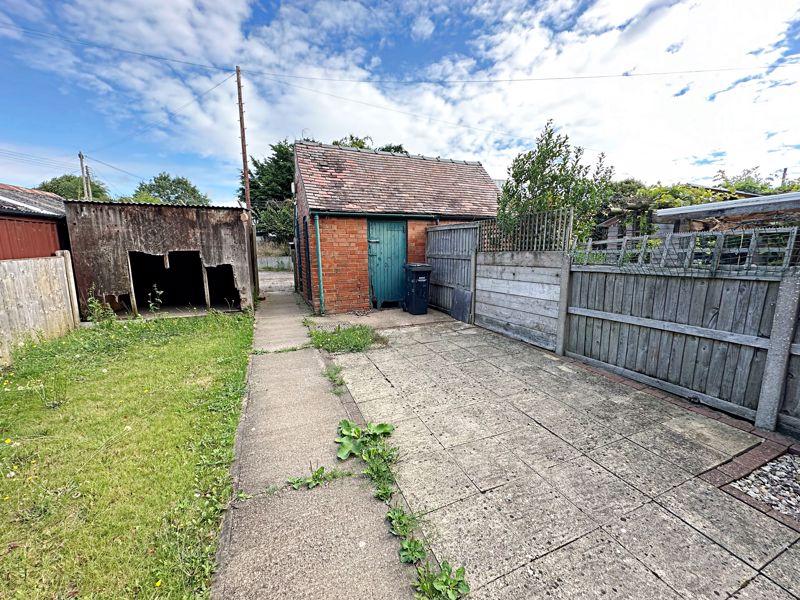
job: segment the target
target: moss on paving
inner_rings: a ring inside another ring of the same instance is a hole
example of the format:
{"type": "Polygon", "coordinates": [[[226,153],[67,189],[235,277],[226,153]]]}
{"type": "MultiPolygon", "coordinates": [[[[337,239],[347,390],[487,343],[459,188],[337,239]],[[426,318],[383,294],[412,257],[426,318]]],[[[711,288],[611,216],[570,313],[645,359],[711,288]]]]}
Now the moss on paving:
{"type": "Polygon", "coordinates": [[[0,551],[0,597],[182,597],[207,595],[221,515],[232,493],[229,473],[252,336],[251,316],[213,314],[207,317],[119,322],[76,331],[61,339],[28,346],[15,354],[13,367],[0,374],[0,551]]]}

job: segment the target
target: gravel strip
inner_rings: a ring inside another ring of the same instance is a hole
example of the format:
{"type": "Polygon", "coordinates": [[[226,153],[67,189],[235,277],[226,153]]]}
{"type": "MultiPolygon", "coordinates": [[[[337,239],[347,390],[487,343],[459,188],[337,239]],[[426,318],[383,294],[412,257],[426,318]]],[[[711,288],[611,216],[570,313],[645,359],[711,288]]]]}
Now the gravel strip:
{"type": "Polygon", "coordinates": [[[800,455],[786,454],[759,468],[746,477],[736,481],[732,485],[750,496],[771,506],[782,513],[786,514],[800,521],[800,455]]]}

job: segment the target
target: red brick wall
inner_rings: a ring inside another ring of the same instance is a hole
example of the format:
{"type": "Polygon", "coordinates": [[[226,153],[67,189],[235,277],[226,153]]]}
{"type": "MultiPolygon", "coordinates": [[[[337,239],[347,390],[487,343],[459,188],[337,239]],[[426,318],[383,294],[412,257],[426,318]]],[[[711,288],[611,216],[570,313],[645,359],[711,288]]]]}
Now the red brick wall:
{"type": "MultiPolygon", "coordinates": [[[[326,311],[332,313],[370,309],[367,237],[367,219],[362,217],[319,217],[320,238],[322,253],[323,279],[326,311]]],[[[315,310],[319,309],[318,298],[314,299],[315,310]]],[[[316,255],[311,260],[316,270],[316,255]]],[[[314,284],[316,287],[316,271],[314,271],[314,284]]]]}
{"type": "Polygon", "coordinates": [[[424,220],[410,219],[407,223],[407,262],[425,262],[426,234],[427,227],[431,226],[435,223],[430,220],[424,220]]]}

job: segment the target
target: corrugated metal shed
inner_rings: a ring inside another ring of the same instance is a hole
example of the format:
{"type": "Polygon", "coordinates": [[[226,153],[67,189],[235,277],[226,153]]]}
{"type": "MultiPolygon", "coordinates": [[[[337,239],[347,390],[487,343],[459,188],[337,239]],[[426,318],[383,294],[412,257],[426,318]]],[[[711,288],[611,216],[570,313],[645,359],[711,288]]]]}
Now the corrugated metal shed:
{"type": "Polygon", "coordinates": [[[66,213],[78,293],[83,306],[93,289],[97,295],[109,296],[136,311],[147,310],[147,289],[153,285],[167,291],[164,300],[180,305],[202,306],[205,287],[206,304],[231,303],[229,296],[235,293],[237,307],[246,308],[252,306],[253,298],[251,239],[252,226],[248,211],[240,208],[178,205],[66,201],[66,213]],[[226,277],[236,292],[218,290],[226,277]]]}
{"type": "Polygon", "coordinates": [[[56,194],[0,183],[0,260],[43,257],[52,256],[55,251],[69,248],[66,234],[64,200],[56,194]]]}

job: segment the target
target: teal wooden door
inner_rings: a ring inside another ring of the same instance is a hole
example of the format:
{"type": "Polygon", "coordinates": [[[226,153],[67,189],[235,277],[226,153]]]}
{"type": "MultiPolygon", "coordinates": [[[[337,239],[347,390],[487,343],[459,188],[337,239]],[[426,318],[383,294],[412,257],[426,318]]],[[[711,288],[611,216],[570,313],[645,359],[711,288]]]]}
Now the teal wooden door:
{"type": "Polygon", "coordinates": [[[403,266],[406,261],[407,247],[406,221],[368,220],[368,258],[371,299],[377,308],[381,308],[385,302],[400,302],[404,296],[404,271],[403,266]]]}

